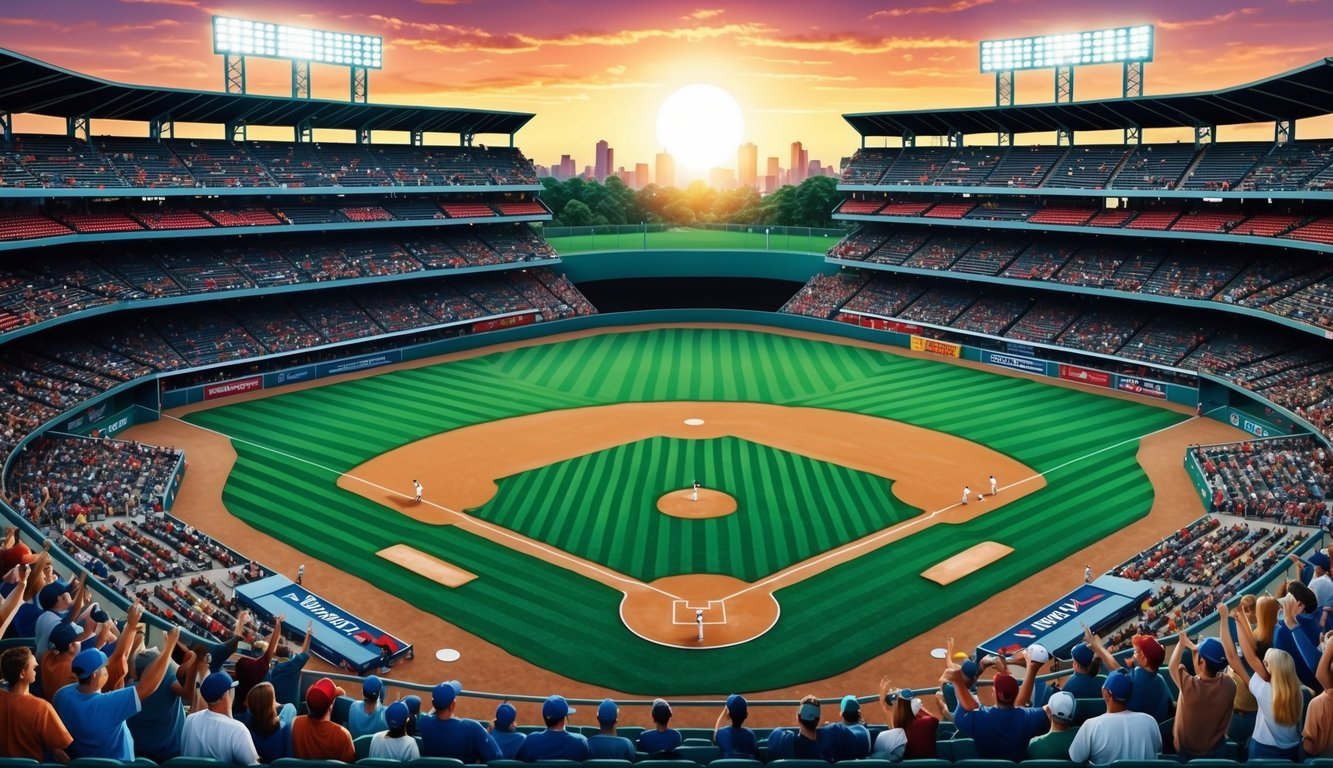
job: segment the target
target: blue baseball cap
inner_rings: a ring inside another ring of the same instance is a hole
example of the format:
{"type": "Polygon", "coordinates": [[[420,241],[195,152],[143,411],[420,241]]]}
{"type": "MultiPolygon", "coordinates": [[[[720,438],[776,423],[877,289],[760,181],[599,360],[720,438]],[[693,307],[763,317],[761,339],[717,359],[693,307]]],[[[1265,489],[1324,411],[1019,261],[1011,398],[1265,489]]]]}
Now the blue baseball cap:
{"type": "Polygon", "coordinates": [[[200,694],[206,703],[214,703],[222,699],[228,691],[236,687],[239,683],[225,672],[216,672],[207,676],[200,686],[200,694]]]}
{"type": "Polygon", "coordinates": [[[407,705],[402,700],[391,704],[386,708],[385,715],[385,721],[387,726],[391,729],[399,728],[404,726],[411,714],[407,705]]]}
{"type": "Polygon", "coordinates": [[[1090,646],[1085,643],[1079,643],[1073,647],[1071,654],[1072,659],[1084,668],[1091,666],[1096,657],[1094,652],[1090,646]]]}
{"type": "Polygon", "coordinates": [[[383,690],[383,684],[380,678],[374,675],[370,675],[363,680],[362,685],[363,695],[371,695],[378,696],[382,694],[383,690]]]}
{"type": "Polygon", "coordinates": [[[618,706],[614,700],[606,698],[599,704],[596,717],[599,723],[605,725],[610,725],[618,722],[618,706]]]}
{"type": "Polygon", "coordinates": [[[71,665],[71,669],[79,680],[83,680],[89,678],[106,664],[107,658],[103,652],[95,648],[90,648],[81,651],[74,658],[71,665]]]}
{"type": "Polygon", "coordinates": [[[741,694],[731,694],[726,701],[726,707],[731,718],[744,718],[748,716],[748,702],[741,694]]]}
{"type": "Polygon", "coordinates": [[[49,635],[49,642],[50,646],[59,652],[63,653],[72,645],[79,635],[79,630],[72,624],[66,622],[62,622],[52,629],[49,635]]]}
{"type": "Polygon", "coordinates": [[[410,695],[403,698],[403,702],[408,708],[410,713],[419,715],[421,707],[421,698],[416,695],[410,695]]]}
{"type": "Polygon", "coordinates": [[[507,702],[503,702],[497,707],[494,717],[494,723],[496,727],[506,729],[515,722],[517,715],[516,708],[507,702]]]}
{"type": "Polygon", "coordinates": [[[845,716],[854,714],[859,716],[861,707],[859,702],[855,696],[849,694],[843,697],[840,704],[840,711],[845,716]]]}
{"type": "Polygon", "coordinates": [[[57,580],[43,587],[40,591],[38,597],[38,602],[43,611],[47,611],[52,610],[62,594],[69,592],[69,585],[62,581],[57,580]]]}
{"type": "Polygon", "coordinates": [[[558,695],[552,695],[547,698],[543,704],[542,711],[542,715],[544,719],[553,720],[563,719],[569,715],[576,713],[577,710],[569,706],[565,698],[558,695]]]}
{"type": "Polygon", "coordinates": [[[1313,565],[1323,569],[1326,573],[1330,571],[1330,559],[1328,555],[1322,551],[1318,551],[1311,555],[1309,562],[1313,565]]]}
{"type": "Polygon", "coordinates": [[[455,680],[440,683],[433,689],[432,700],[436,709],[443,709],[453,704],[462,687],[460,681],[455,680]]]}
{"type": "Polygon", "coordinates": [[[974,681],[980,676],[980,668],[977,662],[971,658],[963,661],[960,667],[961,674],[969,681],[974,681]]]}
{"type": "Polygon", "coordinates": [[[1103,686],[1113,700],[1120,702],[1126,702],[1132,693],[1133,683],[1128,670],[1121,668],[1108,674],[1103,686]]]}
{"type": "Polygon", "coordinates": [[[1225,649],[1221,641],[1217,638],[1213,637],[1208,637],[1198,644],[1198,655],[1215,666],[1222,666],[1227,664],[1225,649]]]}

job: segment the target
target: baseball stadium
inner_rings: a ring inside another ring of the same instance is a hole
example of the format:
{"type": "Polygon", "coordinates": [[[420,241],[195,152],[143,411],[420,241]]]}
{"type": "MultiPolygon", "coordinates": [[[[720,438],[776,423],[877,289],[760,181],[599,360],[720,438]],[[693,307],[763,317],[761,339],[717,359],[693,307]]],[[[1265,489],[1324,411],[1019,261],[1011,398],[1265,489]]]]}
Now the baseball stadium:
{"type": "MultiPolygon", "coordinates": [[[[502,700],[536,731],[553,692],[584,710],[570,725],[592,735],[599,701],[618,701],[622,726],[649,726],[655,697],[672,697],[686,741],[660,768],[697,768],[722,758],[711,727],[729,694],[745,694],[762,740],[805,698],[859,701],[877,723],[882,677],[928,701],[948,666],[1040,648],[1064,668],[1041,670],[1050,697],[1088,631],[1123,659],[1143,637],[1218,636],[1217,607],[1286,588],[1294,556],[1328,572],[1325,495],[1333,481],[1333,139],[1297,136],[1297,126],[1333,114],[1333,58],[1206,93],[1144,94],[1144,58],[1125,59],[1122,97],[1075,101],[1072,64],[1055,64],[1055,102],[1014,104],[1014,61],[983,46],[983,70],[996,78],[996,104],[843,115],[860,140],[841,165],[833,230],[754,226],[557,229],[521,135],[534,113],[375,103],[366,91],[371,59],[351,63],[351,101],[312,98],[294,62],[292,98],[248,93],[244,54],[226,54],[227,89],[209,92],[115,82],[0,49],[0,358],[6,573],[34,615],[47,611],[47,563],[124,633],[141,608],[150,646],[179,626],[183,644],[264,653],[263,637],[312,648],[299,690],[326,676],[354,694],[332,711],[343,720],[370,673],[390,701],[460,679],[459,713],[489,723],[502,700]],[[22,116],[64,119],[60,135],[15,131],[22,116]],[[1218,130],[1260,125],[1272,139],[1221,142],[1218,130]],[[213,125],[221,139],[176,138],[176,125],[213,125]],[[1145,131],[1192,132],[1193,141],[1150,143],[1145,131]],[[290,129],[289,142],[247,138],[256,127],[290,129]],[[1114,144],[1076,141],[1090,132],[1124,136],[1114,144]],[[315,130],[355,135],[351,142],[316,141],[315,130]]],[[[984,744],[942,727],[935,767],[988,756],[984,744]]],[[[59,646],[13,624],[2,648],[59,646]]],[[[1238,758],[1234,740],[1213,757],[1238,758]]]]}

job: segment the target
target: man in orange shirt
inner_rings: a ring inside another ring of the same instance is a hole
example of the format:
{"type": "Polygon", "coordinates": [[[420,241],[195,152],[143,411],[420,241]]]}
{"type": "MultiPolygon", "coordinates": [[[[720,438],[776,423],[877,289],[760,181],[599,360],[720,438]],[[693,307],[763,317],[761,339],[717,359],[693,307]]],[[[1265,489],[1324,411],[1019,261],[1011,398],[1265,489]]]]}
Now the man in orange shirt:
{"type": "Polygon", "coordinates": [[[337,760],[352,764],[356,759],[355,750],[351,736],[347,729],[331,721],[331,711],[334,700],[345,692],[334,685],[330,678],[325,677],[310,686],[306,693],[307,715],[299,716],[293,721],[291,732],[293,756],[302,759],[320,760],[337,760]]]}
{"type": "Polygon", "coordinates": [[[9,686],[9,693],[0,691],[0,755],[44,761],[56,760],[61,763],[68,763],[70,759],[65,750],[72,742],[72,737],[49,702],[30,693],[28,688],[36,680],[37,660],[27,646],[8,649],[0,658],[0,674],[9,686]]]}
{"type": "Polygon", "coordinates": [[[40,680],[42,696],[48,701],[53,701],[56,692],[61,688],[78,681],[71,668],[74,657],[81,651],[81,645],[77,639],[79,629],[70,623],[61,623],[52,630],[49,641],[51,648],[40,659],[40,680]]]}

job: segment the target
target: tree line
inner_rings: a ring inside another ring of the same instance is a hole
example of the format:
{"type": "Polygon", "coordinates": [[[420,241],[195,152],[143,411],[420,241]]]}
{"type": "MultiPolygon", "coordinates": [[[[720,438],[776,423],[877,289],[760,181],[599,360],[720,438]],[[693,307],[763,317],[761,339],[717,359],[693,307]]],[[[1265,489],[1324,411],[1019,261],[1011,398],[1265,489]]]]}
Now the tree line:
{"type": "Polygon", "coordinates": [[[684,189],[651,185],[636,191],[629,188],[617,177],[608,177],[605,183],[578,178],[561,181],[548,177],[542,178],[541,200],[555,213],[551,226],[597,226],[648,223],[681,226],[710,223],[731,223],[823,228],[835,227],[831,214],[841,197],[836,191],[837,179],[819,176],[805,180],[798,186],[786,185],[764,198],[750,188],[719,191],[697,180],[684,189]]]}

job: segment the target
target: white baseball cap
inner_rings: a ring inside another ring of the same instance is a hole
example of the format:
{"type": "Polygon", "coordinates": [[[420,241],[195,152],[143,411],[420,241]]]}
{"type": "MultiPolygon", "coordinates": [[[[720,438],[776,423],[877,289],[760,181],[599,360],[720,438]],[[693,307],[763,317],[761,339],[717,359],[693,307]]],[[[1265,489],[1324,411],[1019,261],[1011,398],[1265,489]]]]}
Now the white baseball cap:
{"type": "Polygon", "coordinates": [[[1035,643],[1028,646],[1026,653],[1028,661],[1044,664],[1050,660],[1050,653],[1044,646],[1038,643],[1035,643]]]}

